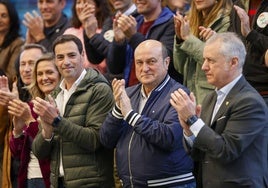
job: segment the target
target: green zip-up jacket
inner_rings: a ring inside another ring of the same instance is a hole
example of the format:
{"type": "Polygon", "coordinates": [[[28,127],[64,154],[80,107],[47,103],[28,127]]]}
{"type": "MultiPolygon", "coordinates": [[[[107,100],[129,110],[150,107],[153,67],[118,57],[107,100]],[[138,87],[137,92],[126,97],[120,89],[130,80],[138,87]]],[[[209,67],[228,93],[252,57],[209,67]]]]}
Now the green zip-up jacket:
{"type": "MultiPolygon", "coordinates": [[[[54,130],[54,136],[51,141],[44,140],[40,131],[32,144],[34,154],[39,158],[51,158],[51,177],[50,179],[52,188],[57,188],[58,184],[60,159],[60,152],[62,155],[62,160],[64,172],[64,182],[66,188],[89,188],[93,187],[106,188],[110,188],[114,186],[113,177],[113,151],[105,149],[100,143],[99,134],[99,130],[107,114],[114,105],[113,94],[108,82],[100,73],[90,68],[87,73],[67,102],[62,119],[54,130]]],[[[56,95],[61,91],[58,87],[54,94],[56,95]]]]}

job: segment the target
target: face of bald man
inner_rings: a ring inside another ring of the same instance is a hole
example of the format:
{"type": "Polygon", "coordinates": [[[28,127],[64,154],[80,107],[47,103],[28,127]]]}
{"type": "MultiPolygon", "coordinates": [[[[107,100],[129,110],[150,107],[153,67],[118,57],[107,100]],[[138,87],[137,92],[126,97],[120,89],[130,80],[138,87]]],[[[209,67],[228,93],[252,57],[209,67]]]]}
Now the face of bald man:
{"type": "Polygon", "coordinates": [[[169,62],[169,57],[163,58],[162,45],[160,42],[153,40],[147,40],[143,42],[136,48],[135,53],[135,60],[136,76],[139,81],[147,88],[151,90],[158,86],[163,80],[167,74],[169,62]]]}

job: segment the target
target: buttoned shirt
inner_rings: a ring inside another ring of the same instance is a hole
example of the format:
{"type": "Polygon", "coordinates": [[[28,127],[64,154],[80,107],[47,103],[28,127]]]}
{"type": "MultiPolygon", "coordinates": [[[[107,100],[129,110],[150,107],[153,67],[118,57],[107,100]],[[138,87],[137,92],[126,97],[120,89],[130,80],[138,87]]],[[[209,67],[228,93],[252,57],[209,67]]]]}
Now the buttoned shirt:
{"type": "MultiPolygon", "coordinates": [[[[86,74],[86,70],[84,69],[79,77],[74,83],[68,91],[66,88],[65,80],[63,79],[60,84],[61,91],[57,96],[55,100],[61,116],[65,115],[64,114],[66,104],[70,97],[75,91],[83,78],[84,78],[86,74]]],[[[64,176],[64,173],[62,161],[62,153],[60,153],[60,165],[59,170],[61,178],[62,177],[64,176]]]]}
{"type": "MultiPolygon", "coordinates": [[[[232,81],[220,89],[218,91],[217,87],[215,91],[216,91],[218,95],[216,104],[215,105],[214,110],[212,116],[212,122],[215,115],[216,115],[218,110],[223,102],[230,91],[238,81],[241,78],[242,74],[241,74],[232,81]]],[[[188,137],[184,134],[184,136],[186,140],[191,147],[196,136],[197,136],[201,129],[205,124],[202,119],[199,118],[190,128],[190,129],[193,134],[192,136],[188,137]]]]}

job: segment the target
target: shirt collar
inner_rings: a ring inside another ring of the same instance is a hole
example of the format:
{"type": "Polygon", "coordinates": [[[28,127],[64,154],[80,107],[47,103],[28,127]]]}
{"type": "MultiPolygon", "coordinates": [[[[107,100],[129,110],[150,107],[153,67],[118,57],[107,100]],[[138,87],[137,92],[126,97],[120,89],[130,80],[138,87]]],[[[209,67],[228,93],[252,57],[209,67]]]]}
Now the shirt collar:
{"type": "Polygon", "coordinates": [[[170,79],[170,77],[171,76],[167,75],[160,85],[159,85],[149,93],[148,92],[148,96],[147,97],[144,91],[144,86],[142,85],[141,89],[141,93],[142,97],[147,98],[149,98],[150,94],[154,91],[161,91],[162,88],[167,84],[170,79]]]}
{"type": "Polygon", "coordinates": [[[151,90],[150,94],[149,92],[147,97],[144,90],[144,86],[142,84],[141,91],[141,95],[143,99],[148,99],[150,95],[152,92],[151,90]]]}
{"type": "Polygon", "coordinates": [[[216,89],[216,92],[219,93],[224,93],[222,94],[227,95],[234,86],[238,81],[241,77],[243,75],[241,74],[238,76],[232,81],[220,89],[221,90],[216,89]]]}
{"type": "MultiPolygon", "coordinates": [[[[74,83],[71,88],[76,87],[80,84],[81,80],[83,79],[86,74],[86,70],[84,68],[83,70],[79,77],[74,83]]],[[[61,82],[59,87],[63,90],[65,90],[66,89],[65,80],[64,78],[61,82]]]]}

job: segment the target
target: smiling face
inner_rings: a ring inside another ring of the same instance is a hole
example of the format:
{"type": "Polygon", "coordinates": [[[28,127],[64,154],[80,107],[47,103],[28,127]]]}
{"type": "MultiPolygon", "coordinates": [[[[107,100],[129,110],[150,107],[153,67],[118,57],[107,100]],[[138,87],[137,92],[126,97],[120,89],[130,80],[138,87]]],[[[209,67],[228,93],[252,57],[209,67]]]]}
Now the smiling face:
{"type": "Polygon", "coordinates": [[[57,23],[61,16],[63,10],[65,6],[66,2],[65,0],[38,0],[38,1],[37,5],[40,12],[44,21],[45,26],[48,27],[54,26],[57,23]]]}
{"type": "Polygon", "coordinates": [[[4,34],[4,35],[9,31],[10,25],[10,19],[8,11],[5,5],[0,3],[0,35],[4,34]]]}
{"type": "Polygon", "coordinates": [[[56,45],[55,48],[56,64],[58,68],[58,69],[65,80],[71,85],[78,79],[84,68],[83,67],[83,60],[84,58],[82,53],[81,55],[76,44],[72,41],[68,41],[68,42],[61,43],[56,45]]]}
{"type": "Polygon", "coordinates": [[[43,61],[39,61],[36,68],[36,77],[38,86],[43,93],[48,94],[55,89],[58,84],[60,80],[60,75],[57,69],[54,61],[44,60],[43,61]]]}

